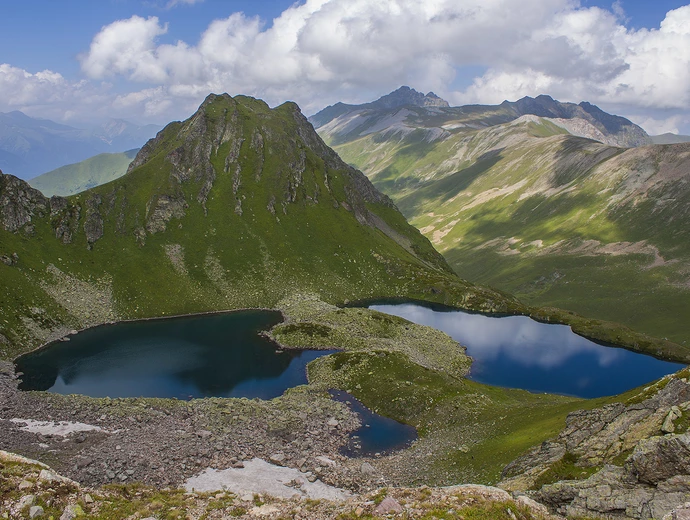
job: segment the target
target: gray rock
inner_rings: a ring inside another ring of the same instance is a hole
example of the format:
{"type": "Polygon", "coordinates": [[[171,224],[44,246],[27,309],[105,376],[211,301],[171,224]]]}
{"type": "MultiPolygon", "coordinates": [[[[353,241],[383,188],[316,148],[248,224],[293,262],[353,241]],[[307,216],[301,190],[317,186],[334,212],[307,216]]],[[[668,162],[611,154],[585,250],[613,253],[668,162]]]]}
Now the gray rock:
{"type": "Polygon", "coordinates": [[[29,518],[32,519],[42,517],[44,514],[44,509],[40,506],[32,506],[30,509],[29,514],[29,518]]]}
{"type": "Polygon", "coordinates": [[[333,460],[327,457],[323,456],[317,456],[315,459],[322,465],[326,467],[336,467],[337,463],[333,460]]]}
{"type": "Polygon", "coordinates": [[[26,182],[11,175],[4,175],[0,170],[0,223],[5,230],[13,233],[30,224],[34,216],[43,216],[48,212],[49,201],[40,191],[33,188],[26,182]]]}
{"type": "Polygon", "coordinates": [[[384,515],[394,513],[400,513],[404,511],[402,506],[394,499],[391,497],[387,497],[375,508],[374,513],[380,515],[384,515]]]}
{"type": "Polygon", "coordinates": [[[25,508],[33,505],[36,499],[35,495],[26,495],[21,498],[18,504],[18,508],[20,509],[24,509],[25,508]]]}
{"type": "Polygon", "coordinates": [[[670,512],[664,516],[662,520],[690,520],[690,502],[688,502],[670,512]]]}
{"type": "Polygon", "coordinates": [[[277,464],[282,464],[285,460],[286,456],[282,453],[275,453],[271,455],[270,454],[269,460],[274,463],[277,464]]]}
{"type": "Polygon", "coordinates": [[[661,428],[662,432],[667,433],[673,433],[675,430],[675,426],[673,422],[682,416],[682,412],[680,410],[677,406],[673,406],[667,415],[663,423],[661,428]]]}
{"type": "Polygon", "coordinates": [[[76,505],[68,505],[64,510],[61,516],[60,515],[60,520],[73,520],[80,516],[82,516],[84,513],[80,506],[76,505]]]}
{"type": "Polygon", "coordinates": [[[690,475],[690,433],[677,436],[655,437],[644,440],[638,445],[630,459],[631,469],[641,482],[655,484],[678,475],[690,475]]]}
{"type": "Polygon", "coordinates": [[[367,475],[374,475],[376,472],[375,468],[369,463],[364,461],[361,465],[360,470],[362,474],[367,475]]]}
{"type": "Polygon", "coordinates": [[[32,482],[24,480],[19,484],[18,489],[21,491],[28,490],[26,489],[31,489],[34,485],[32,482]]]}
{"type": "Polygon", "coordinates": [[[93,244],[94,243],[103,236],[103,220],[100,213],[99,208],[102,202],[100,195],[92,194],[86,202],[87,210],[84,225],[84,229],[88,243],[93,244]]]}

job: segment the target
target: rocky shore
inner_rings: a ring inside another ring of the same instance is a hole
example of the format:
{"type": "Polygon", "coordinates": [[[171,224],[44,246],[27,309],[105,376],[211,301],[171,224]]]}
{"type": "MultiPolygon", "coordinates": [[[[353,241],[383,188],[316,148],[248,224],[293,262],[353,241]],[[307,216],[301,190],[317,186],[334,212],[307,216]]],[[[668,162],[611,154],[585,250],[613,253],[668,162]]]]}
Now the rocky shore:
{"type": "Polygon", "coordinates": [[[349,461],[338,452],[346,443],[350,432],[359,426],[359,419],[346,405],[330,399],[328,394],[305,387],[298,387],[271,401],[240,399],[208,399],[185,401],[162,399],[102,399],[20,391],[12,363],[0,363],[0,449],[46,462],[68,478],[89,486],[113,483],[139,482],[160,487],[181,486],[188,479],[208,468],[221,469],[242,467],[244,462],[258,457],[278,465],[296,468],[309,480],[321,479],[325,482],[355,490],[374,486],[380,477],[375,471],[361,472],[363,460],[349,461]]]}

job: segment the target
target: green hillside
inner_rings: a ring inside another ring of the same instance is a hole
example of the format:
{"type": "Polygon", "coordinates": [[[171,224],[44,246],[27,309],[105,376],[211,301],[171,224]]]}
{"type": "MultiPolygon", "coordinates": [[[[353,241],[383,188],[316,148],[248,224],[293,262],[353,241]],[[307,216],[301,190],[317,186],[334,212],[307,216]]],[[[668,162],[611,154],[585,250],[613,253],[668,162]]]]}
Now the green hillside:
{"type": "Polygon", "coordinates": [[[77,163],[64,166],[36,177],[28,181],[31,186],[42,192],[45,196],[50,197],[54,195],[63,196],[69,196],[109,182],[118,178],[125,174],[130,163],[136,156],[138,148],[120,153],[103,153],[77,163]]]}
{"type": "Polygon", "coordinates": [[[367,114],[371,130],[363,132],[352,123],[354,114],[341,116],[318,130],[346,161],[363,170],[377,187],[392,197],[406,217],[427,236],[461,277],[510,292],[526,303],[572,310],[586,316],[623,323],[637,330],[685,344],[690,344],[690,234],[690,145],[649,146],[624,149],[568,134],[556,120],[527,115],[508,123],[497,121],[497,113],[467,111],[463,119],[451,122],[436,111],[407,107],[367,114]]]}
{"type": "Polygon", "coordinates": [[[295,104],[288,103],[274,109],[251,97],[210,96],[190,120],[170,124],[141,150],[123,178],[67,198],[48,199],[13,176],[0,176],[0,189],[2,228],[0,232],[0,278],[5,288],[0,296],[3,357],[10,356],[75,329],[116,320],[249,307],[274,307],[279,300],[294,293],[316,293],[329,302],[397,296],[431,299],[478,309],[508,311],[524,308],[510,297],[459,280],[431,245],[361,173],[347,166],[318,137],[295,104]]]}

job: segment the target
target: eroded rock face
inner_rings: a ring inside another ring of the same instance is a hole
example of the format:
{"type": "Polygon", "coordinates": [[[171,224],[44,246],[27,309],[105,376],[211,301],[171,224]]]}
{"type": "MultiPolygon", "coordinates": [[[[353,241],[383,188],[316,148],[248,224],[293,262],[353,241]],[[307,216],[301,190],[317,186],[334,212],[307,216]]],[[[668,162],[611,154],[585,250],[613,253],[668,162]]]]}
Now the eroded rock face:
{"type": "Polygon", "coordinates": [[[103,236],[103,220],[100,213],[100,206],[102,202],[100,195],[96,194],[92,194],[87,200],[86,204],[87,208],[85,221],[84,224],[84,231],[85,231],[88,244],[91,245],[103,236]]]}
{"type": "Polygon", "coordinates": [[[30,225],[34,216],[42,217],[47,213],[49,205],[48,199],[39,191],[33,188],[23,181],[11,175],[4,174],[0,170],[0,217],[3,228],[10,232],[16,232],[30,225]]]}
{"type": "Polygon", "coordinates": [[[514,491],[523,491],[535,485],[536,479],[568,453],[583,467],[602,467],[595,474],[585,480],[560,481],[543,487],[531,495],[558,513],[574,517],[605,516],[609,518],[629,518],[644,519],[661,518],[690,499],[690,433],[662,435],[666,431],[677,429],[668,418],[680,419],[690,411],[690,382],[675,374],[644,390],[640,397],[650,396],[638,402],[613,404],[598,409],[574,412],[568,416],[565,428],[556,439],[542,444],[506,467],[502,487],[514,491]],[[631,452],[623,464],[620,459],[631,452]]]}
{"type": "Polygon", "coordinates": [[[629,460],[630,468],[640,482],[656,485],[678,475],[690,475],[690,434],[686,434],[675,436],[655,437],[642,441],[636,448],[629,460]]]}

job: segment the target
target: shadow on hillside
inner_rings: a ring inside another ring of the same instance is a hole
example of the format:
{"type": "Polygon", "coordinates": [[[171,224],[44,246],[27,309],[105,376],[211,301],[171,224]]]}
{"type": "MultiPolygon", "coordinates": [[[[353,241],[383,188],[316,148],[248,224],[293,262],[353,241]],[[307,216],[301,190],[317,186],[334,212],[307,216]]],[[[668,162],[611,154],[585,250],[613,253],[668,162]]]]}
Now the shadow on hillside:
{"type": "Polygon", "coordinates": [[[622,153],[623,149],[617,149],[587,138],[572,136],[564,136],[560,146],[555,155],[555,162],[549,185],[554,188],[559,188],[577,180],[581,180],[589,176],[595,167],[614,156],[622,153]]]}
{"type": "Polygon", "coordinates": [[[421,206],[430,201],[443,198],[443,203],[456,196],[466,189],[476,180],[496,165],[502,158],[503,148],[482,154],[473,165],[438,180],[432,180],[427,186],[422,186],[414,192],[399,200],[397,205],[406,217],[416,215],[421,206]]]}

